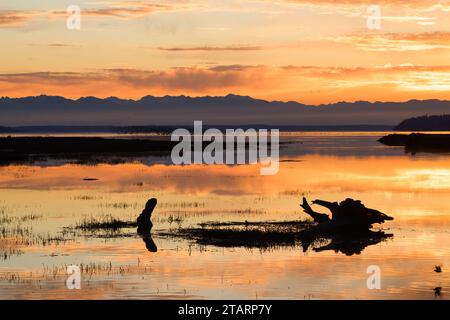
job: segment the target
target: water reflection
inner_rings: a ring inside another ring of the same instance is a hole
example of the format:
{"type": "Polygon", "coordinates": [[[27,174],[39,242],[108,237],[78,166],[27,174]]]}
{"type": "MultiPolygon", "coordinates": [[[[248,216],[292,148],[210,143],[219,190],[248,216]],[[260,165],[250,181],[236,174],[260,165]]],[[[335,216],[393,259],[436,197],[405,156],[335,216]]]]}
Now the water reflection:
{"type": "Polygon", "coordinates": [[[412,194],[448,192],[450,177],[450,160],[446,157],[441,157],[418,159],[406,157],[372,158],[348,158],[316,156],[301,157],[302,162],[287,162],[282,164],[279,174],[272,176],[260,176],[258,165],[227,166],[223,165],[203,165],[177,166],[130,164],[85,166],[81,165],[66,165],[58,167],[14,166],[0,168],[0,187],[4,189],[31,189],[35,190],[56,189],[64,190],[73,189],[100,190],[104,188],[119,192],[131,192],[145,190],[161,190],[173,192],[196,194],[228,194],[232,195],[253,194],[273,195],[280,193],[292,193],[298,190],[314,193],[321,192],[325,190],[351,193],[360,192],[374,192],[412,194]],[[86,177],[99,179],[96,181],[84,181],[86,177]],[[195,176],[195,183],[190,179],[195,176]]]}
{"type": "MultiPolygon", "coordinates": [[[[208,298],[369,299],[385,298],[428,299],[449,297],[450,273],[444,271],[450,263],[450,211],[450,157],[423,155],[412,157],[397,149],[387,149],[354,136],[334,137],[303,137],[283,151],[279,175],[260,177],[258,166],[180,166],[142,163],[102,164],[91,166],[62,163],[57,166],[22,165],[0,167],[0,217],[43,216],[39,219],[10,225],[15,230],[29,230],[41,240],[58,239],[63,227],[75,225],[85,217],[109,215],[125,220],[134,220],[150,196],[158,197],[158,206],[152,216],[153,223],[152,236],[138,236],[136,229],[126,230],[127,238],[80,237],[64,242],[27,243],[12,237],[0,237],[0,250],[8,253],[8,259],[0,261],[0,298],[8,298],[208,298]],[[302,244],[272,247],[268,249],[216,246],[160,235],[180,228],[192,228],[209,221],[231,222],[296,221],[306,219],[297,202],[305,194],[317,198],[337,200],[349,197],[360,199],[366,204],[396,217],[387,230],[378,230],[349,244],[348,239],[337,237],[304,245],[308,248],[304,253],[302,244]],[[64,285],[65,273],[52,270],[71,264],[95,265],[97,271],[83,275],[82,291],[67,291],[64,285]],[[374,264],[380,266],[382,273],[382,290],[367,290],[367,267],[374,264]],[[307,145],[311,152],[299,153],[293,149],[307,145]],[[434,273],[434,265],[443,265],[443,273],[434,273]],[[94,177],[97,181],[84,181],[94,177]]],[[[8,227],[3,221],[0,228],[8,227]]]]}
{"type": "MultiPolygon", "coordinates": [[[[348,256],[351,256],[355,254],[361,254],[363,250],[369,246],[375,245],[380,243],[394,236],[393,234],[387,234],[382,231],[373,231],[369,230],[359,234],[343,235],[343,234],[332,237],[330,242],[322,246],[312,248],[316,252],[320,252],[328,250],[332,250],[337,253],[342,253],[348,256]]],[[[304,253],[308,250],[310,245],[306,242],[303,246],[304,253]]]]}
{"type": "Polygon", "coordinates": [[[157,246],[153,240],[152,236],[149,234],[143,234],[141,233],[140,235],[145,244],[146,249],[150,252],[153,253],[157,252],[158,250],[157,246]]]}

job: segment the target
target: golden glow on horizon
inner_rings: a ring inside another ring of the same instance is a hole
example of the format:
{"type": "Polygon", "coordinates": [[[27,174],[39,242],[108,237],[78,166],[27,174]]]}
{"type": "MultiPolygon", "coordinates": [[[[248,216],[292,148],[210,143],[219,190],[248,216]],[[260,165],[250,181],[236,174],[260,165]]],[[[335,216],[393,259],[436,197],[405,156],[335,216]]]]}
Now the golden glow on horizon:
{"type": "Polygon", "coordinates": [[[149,1],[110,0],[99,2],[80,1],[82,16],[82,30],[70,31],[66,27],[67,14],[59,1],[53,0],[45,2],[19,0],[0,6],[0,33],[5,44],[0,65],[0,96],[18,97],[38,94],[60,95],[73,98],[84,96],[139,98],[146,95],[224,95],[232,93],[273,100],[293,100],[314,104],[340,101],[375,100],[403,101],[410,99],[450,99],[450,21],[450,3],[431,1],[403,1],[385,0],[378,3],[382,11],[381,30],[366,29],[367,5],[364,1],[332,1],[320,0],[222,1],[206,2],[198,0],[177,1],[173,0],[149,1]]]}

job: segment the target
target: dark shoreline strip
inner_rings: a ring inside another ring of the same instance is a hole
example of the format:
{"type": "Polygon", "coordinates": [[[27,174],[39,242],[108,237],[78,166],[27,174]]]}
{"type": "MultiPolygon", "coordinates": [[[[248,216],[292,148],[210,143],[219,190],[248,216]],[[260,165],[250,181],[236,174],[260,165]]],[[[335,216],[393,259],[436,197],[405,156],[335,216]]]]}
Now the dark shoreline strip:
{"type": "Polygon", "coordinates": [[[423,151],[426,152],[450,152],[450,134],[431,134],[413,133],[408,135],[406,134],[391,134],[383,137],[378,140],[381,143],[390,146],[404,146],[406,151],[413,152],[423,151]]]}

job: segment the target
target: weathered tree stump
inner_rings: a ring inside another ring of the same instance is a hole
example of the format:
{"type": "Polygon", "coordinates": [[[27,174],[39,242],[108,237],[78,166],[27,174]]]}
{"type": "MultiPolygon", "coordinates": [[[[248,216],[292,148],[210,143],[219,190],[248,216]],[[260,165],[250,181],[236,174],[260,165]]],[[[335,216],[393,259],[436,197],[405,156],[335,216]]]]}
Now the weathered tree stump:
{"type": "Polygon", "coordinates": [[[377,223],[381,224],[389,220],[393,220],[393,218],[377,210],[368,208],[363,205],[361,201],[348,198],[341,202],[330,202],[322,200],[315,200],[311,203],[326,207],[331,213],[331,218],[326,214],[314,211],[308,203],[305,197],[303,197],[303,203],[300,205],[308,215],[312,217],[314,221],[324,228],[329,230],[340,228],[352,228],[355,230],[367,230],[371,228],[373,224],[377,223]]]}
{"type": "Polygon", "coordinates": [[[137,219],[137,223],[138,227],[137,232],[140,234],[148,234],[150,233],[153,226],[152,222],[151,221],[151,216],[153,211],[157,204],[157,199],[153,198],[147,201],[145,208],[142,212],[137,219]]]}
{"type": "Polygon", "coordinates": [[[154,210],[157,204],[157,199],[153,198],[148,200],[144,209],[137,219],[137,232],[144,242],[147,250],[150,252],[157,252],[158,249],[151,236],[151,232],[153,225],[151,221],[151,217],[154,210]]]}

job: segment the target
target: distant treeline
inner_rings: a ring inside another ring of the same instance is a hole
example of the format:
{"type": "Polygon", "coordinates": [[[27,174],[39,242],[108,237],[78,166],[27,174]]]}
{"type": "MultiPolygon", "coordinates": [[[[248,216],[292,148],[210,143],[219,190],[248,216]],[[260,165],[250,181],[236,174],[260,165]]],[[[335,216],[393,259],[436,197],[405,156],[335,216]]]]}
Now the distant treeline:
{"type": "Polygon", "coordinates": [[[396,131],[450,131],[450,114],[445,115],[435,115],[429,116],[427,115],[419,117],[411,118],[403,121],[398,125],[395,128],[396,131]]]}
{"type": "MultiPolygon", "coordinates": [[[[110,133],[133,134],[151,133],[162,134],[170,134],[176,129],[181,128],[185,128],[192,132],[193,130],[193,125],[179,125],[167,126],[150,125],[146,126],[32,126],[10,127],[0,127],[0,133],[42,134],[63,133],[110,133]]],[[[392,131],[394,127],[387,125],[331,125],[321,126],[317,125],[311,126],[278,126],[261,124],[259,125],[203,125],[203,129],[216,128],[224,132],[227,129],[235,129],[240,128],[244,130],[251,128],[258,130],[261,129],[278,129],[282,132],[299,131],[313,132],[322,131],[392,131]]]]}
{"type": "Polygon", "coordinates": [[[20,132],[12,128],[6,127],[1,127],[0,125],[0,133],[16,133],[20,132]]]}
{"type": "MultiPolygon", "coordinates": [[[[320,125],[305,126],[286,125],[280,126],[272,125],[257,124],[253,125],[203,125],[203,130],[206,130],[210,128],[216,128],[223,132],[224,132],[228,129],[244,129],[242,130],[253,129],[257,130],[264,129],[277,129],[283,132],[299,132],[303,131],[307,132],[334,131],[391,131],[394,127],[387,125],[329,125],[319,126],[320,125]]],[[[194,128],[193,126],[179,125],[181,126],[136,126],[122,127],[119,129],[121,133],[150,133],[148,132],[170,133],[179,128],[185,128],[192,132],[193,132],[194,128]]]]}
{"type": "Polygon", "coordinates": [[[411,134],[390,134],[379,139],[378,141],[383,144],[390,146],[404,146],[406,152],[416,153],[417,152],[436,152],[438,153],[443,152],[448,153],[450,150],[450,134],[445,134],[413,133],[411,134]]]}

